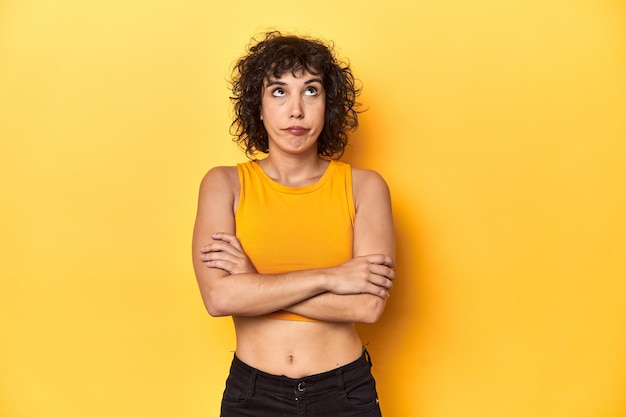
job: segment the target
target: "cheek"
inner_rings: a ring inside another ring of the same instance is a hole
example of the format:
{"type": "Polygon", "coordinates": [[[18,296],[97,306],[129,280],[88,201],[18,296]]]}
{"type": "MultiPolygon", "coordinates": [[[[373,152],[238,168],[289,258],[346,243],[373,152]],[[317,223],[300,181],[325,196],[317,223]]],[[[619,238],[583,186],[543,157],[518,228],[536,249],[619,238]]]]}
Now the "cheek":
{"type": "Polygon", "coordinates": [[[323,125],[325,121],[325,106],[321,106],[318,112],[318,117],[320,121],[321,124],[323,125]]]}
{"type": "Polygon", "coordinates": [[[271,107],[272,106],[265,106],[261,108],[260,114],[261,120],[265,123],[271,123],[271,122],[275,113],[271,107]]]}

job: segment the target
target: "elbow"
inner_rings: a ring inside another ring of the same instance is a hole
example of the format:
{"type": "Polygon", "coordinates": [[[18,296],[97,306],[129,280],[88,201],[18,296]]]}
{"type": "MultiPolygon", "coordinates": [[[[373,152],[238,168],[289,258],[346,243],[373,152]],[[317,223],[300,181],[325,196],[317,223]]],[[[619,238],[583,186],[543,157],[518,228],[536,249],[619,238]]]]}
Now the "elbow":
{"type": "Polygon", "coordinates": [[[215,317],[222,317],[227,316],[229,315],[225,313],[223,309],[221,309],[217,306],[211,303],[205,302],[205,305],[206,309],[210,316],[215,317]]]}
{"type": "Polygon", "coordinates": [[[227,302],[224,302],[224,297],[220,297],[213,294],[209,292],[203,295],[203,299],[205,307],[210,316],[215,317],[222,317],[231,315],[227,302]]]}
{"type": "Polygon", "coordinates": [[[376,296],[371,296],[370,300],[366,303],[362,303],[362,307],[356,322],[364,324],[373,324],[377,322],[381,317],[385,307],[386,301],[376,296]]]}

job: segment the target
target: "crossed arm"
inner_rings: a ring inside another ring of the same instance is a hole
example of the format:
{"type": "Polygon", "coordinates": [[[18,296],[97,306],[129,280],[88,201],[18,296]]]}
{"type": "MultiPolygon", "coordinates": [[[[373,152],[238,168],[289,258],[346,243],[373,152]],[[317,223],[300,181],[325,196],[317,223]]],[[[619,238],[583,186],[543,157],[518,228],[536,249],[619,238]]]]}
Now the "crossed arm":
{"type": "Polygon", "coordinates": [[[193,263],[203,299],[210,314],[216,316],[230,315],[243,316],[256,316],[280,310],[286,310],[318,320],[341,322],[375,322],[382,313],[395,275],[394,269],[395,242],[388,189],[383,179],[377,174],[371,171],[354,170],[353,180],[356,210],[354,237],[353,258],[345,263],[329,268],[296,271],[284,274],[264,275],[258,273],[235,236],[234,208],[237,201],[239,185],[235,167],[222,167],[211,170],[202,182],[193,241],[193,263]]]}

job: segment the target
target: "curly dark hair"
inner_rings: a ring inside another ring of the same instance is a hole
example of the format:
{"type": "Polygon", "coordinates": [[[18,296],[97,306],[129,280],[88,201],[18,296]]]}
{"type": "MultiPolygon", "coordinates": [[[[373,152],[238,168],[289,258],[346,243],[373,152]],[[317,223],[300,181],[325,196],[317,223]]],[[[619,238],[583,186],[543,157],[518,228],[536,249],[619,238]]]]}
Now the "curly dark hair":
{"type": "Polygon", "coordinates": [[[253,158],[257,151],[268,153],[268,136],[261,119],[261,102],[264,89],[264,81],[272,77],[278,78],[289,70],[295,77],[303,70],[315,75],[321,75],[326,96],[324,126],[318,139],[318,155],[334,158],[340,158],[348,143],[348,132],[357,128],[358,122],[359,104],[356,100],[360,90],[347,62],[339,61],[335,56],[333,45],[327,45],[316,39],[290,35],[283,35],[276,30],[265,34],[263,39],[259,41],[253,38],[247,49],[247,54],[237,61],[233,70],[231,85],[233,95],[231,99],[234,104],[234,120],[230,128],[234,139],[246,153],[247,157],[253,158]]]}

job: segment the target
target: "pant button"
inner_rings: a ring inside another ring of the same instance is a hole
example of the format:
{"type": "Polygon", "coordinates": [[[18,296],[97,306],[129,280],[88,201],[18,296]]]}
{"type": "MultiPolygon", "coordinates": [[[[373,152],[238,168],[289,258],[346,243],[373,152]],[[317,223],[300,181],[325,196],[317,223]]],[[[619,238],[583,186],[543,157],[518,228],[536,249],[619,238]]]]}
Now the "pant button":
{"type": "Polygon", "coordinates": [[[300,382],[297,387],[298,391],[303,392],[305,391],[306,387],[306,383],[304,382],[300,382]]]}

